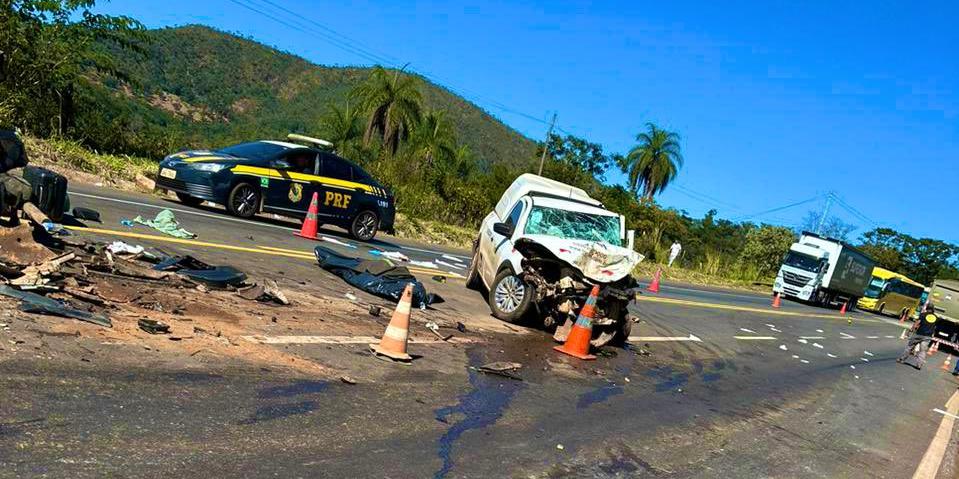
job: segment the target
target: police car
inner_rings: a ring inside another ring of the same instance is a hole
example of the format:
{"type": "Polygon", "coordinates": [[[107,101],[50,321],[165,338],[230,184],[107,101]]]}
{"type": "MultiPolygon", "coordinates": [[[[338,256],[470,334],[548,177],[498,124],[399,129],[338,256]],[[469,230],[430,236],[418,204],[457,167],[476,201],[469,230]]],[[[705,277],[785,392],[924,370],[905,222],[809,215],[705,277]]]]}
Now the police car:
{"type": "Polygon", "coordinates": [[[318,193],[318,223],[331,224],[347,229],[353,237],[362,241],[370,241],[379,230],[393,233],[395,204],[393,195],[357,165],[333,153],[329,142],[300,135],[288,135],[289,142],[265,140],[239,144],[212,151],[205,150],[187,151],[169,155],[160,162],[156,185],[158,190],[175,193],[180,201],[188,205],[197,205],[205,201],[223,205],[233,215],[248,219],[261,211],[296,217],[305,217],[314,193],[318,193]]]}

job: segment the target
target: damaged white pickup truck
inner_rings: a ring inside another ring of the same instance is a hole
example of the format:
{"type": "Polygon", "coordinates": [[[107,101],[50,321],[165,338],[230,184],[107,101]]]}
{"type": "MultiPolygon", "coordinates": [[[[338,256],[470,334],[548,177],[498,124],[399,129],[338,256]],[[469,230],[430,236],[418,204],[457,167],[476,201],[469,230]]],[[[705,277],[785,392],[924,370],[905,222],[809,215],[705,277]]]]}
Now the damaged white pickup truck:
{"type": "Polygon", "coordinates": [[[488,301],[494,317],[513,323],[535,315],[546,329],[556,328],[555,340],[564,341],[593,285],[601,285],[593,327],[592,346],[597,347],[626,340],[631,328],[627,307],[634,297],[635,280],[630,273],[644,257],[633,250],[633,231],[625,231],[625,217],[603,208],[602,203],[590,197],[581,189],[532,174],[524,174],[517,178],[504,193],[493,211],[482,222],[468,273],[467,287],[478,289],[483,285],[488,291],[488,301]]]}

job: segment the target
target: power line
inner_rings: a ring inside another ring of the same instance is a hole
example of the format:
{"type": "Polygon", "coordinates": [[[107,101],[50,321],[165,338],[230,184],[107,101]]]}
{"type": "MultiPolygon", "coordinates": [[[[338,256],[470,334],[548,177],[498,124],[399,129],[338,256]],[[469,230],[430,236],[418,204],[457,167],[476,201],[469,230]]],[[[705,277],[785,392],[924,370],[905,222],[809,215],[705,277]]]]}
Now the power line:
{"type": "MultiPolygon", "coordinates": [[[[249,5],[242,3],[238,0],[229,0],[229,1],[284,25],[305,33],[312,33],[331,43],[338,48],[363,58],[374,63],[397,69],[402,69],[398,61],[393,60],[387,55],[383,55],[373,52],[370,48],[362,47],[358,42],[315,20],[311,19],[268,0],[260,0],[259,7],[284,12],[289,16],[294,16],[322,29],[327,33],[321,33],[312,28],[310,32],[304,31],[303,26],[295,27],[286,21],[249,5]]],[[[529,120],[546,125],[550,124],[547,120],[522,112],[497,101],[466,89],[454,88],[450,82],[440,77],[408,67],[408,72],[416,74],[464,98],[470,96],[498,110],[520,116],[529,120]]],[[[252,4],[252,0],[244,0],[252,4]]],[[[558,127],[562,131],[566,131],[558,127]]]]}
{"type": "Polygon", "coordinates": [[[820,195],[816,195],[818,196],[812,198],[793,203],[783,206],[767,210],[752,214],[741,216],[732,220],[734,221],[740,221],[751,218],[768,214],[806,204],[819,200],[823,197],[820,195]]]}

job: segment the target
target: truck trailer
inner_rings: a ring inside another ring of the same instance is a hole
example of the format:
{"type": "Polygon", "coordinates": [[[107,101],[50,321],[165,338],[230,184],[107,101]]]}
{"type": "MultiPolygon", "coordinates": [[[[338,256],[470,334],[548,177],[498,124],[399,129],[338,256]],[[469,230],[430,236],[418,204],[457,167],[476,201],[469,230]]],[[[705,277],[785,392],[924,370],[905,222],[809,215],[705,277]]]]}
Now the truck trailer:
{"type": "Polygon", "coordinates": [[[875,262],[869,256],[850,245],[836,239],[825,237],[809,232],[803,232],[797,242],[791,245],[778,272],[773,288],[774,293],[822,306],[837,304],[845,304],[850,308],[854,307],[859,298],[863,296],[870,281],[875,262]]]}
{"type": "Polygon", "coordinates": [[[933,302],[935,313],[943,323],[937,325],[937,334],[942,338],[954,343],[959,339],[959,280],[945,280],[939,279],[934,282],[930,289],[930,293],[928,299],[933,302]]]}

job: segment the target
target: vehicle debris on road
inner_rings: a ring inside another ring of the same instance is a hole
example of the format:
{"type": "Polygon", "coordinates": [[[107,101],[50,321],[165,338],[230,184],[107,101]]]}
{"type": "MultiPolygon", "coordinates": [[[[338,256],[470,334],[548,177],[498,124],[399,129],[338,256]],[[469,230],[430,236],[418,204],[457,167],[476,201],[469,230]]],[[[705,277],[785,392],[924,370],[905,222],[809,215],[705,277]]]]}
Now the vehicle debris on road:
{"type": "Polygon", "coordinates": [[[170,330],[170,326],[162,321],[145,318],[138,319],[138,327],[142,330],[150,334],[169,334],[170,330]]]}
{"type": "Polygon", "coordinates": [[[490,363],[477,367],[470,367],[474,370],[488,374],[491,374],[500,376],[515,380],[522,381],[523,379],[513,373],[521,368],[522,364],[514,362],[499,361],[497,362],[490,363]]]}
{"type": "Polygon", "coordinates": [[[322,246],[316,246],[314,252],[320,267],[342,278],[348,283],[373,295],[397,301],[399,300],[407,284],[413,283],[412,297],[414,306],[422,307],[443,302],[442,298],[435,294],[427,292],[425,288],[407,268],[382,260],[362,260],[358,258],[341,255],[333,250],[322,246]]]}
{"type": "Polygon", "coordinates": [[[182,228],[176,219],[172,211],[168,209],[164,209],[157,214],[153,220],[144,219],[141,215],[134,218],[133,223],[143,224],[152,228],[160,232],[173,237],[184,239],[189,239],[196,238],[197,235],[182,228]]]}

